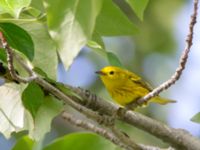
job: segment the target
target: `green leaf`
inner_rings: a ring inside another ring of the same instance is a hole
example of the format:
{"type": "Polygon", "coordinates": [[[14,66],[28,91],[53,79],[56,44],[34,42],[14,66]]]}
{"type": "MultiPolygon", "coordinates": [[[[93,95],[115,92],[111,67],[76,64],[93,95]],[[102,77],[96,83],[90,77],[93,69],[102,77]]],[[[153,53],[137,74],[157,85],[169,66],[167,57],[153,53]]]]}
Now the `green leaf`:
{"type": "Polygon", "coordinates": [[[11,83],[7,83],[1,86],[0,87],[0,93],[1,97],[0,104],[0,118],[1,122],[0,127],[0,132],[7,138],[9,138],[12,132],[16,132],[22,130],[26,128],[27,129],[25,126],[24,121],[26,117],[25,113],[24,112],[24,108],[21,101],[21,94],[25,87],[25,85],[11,83]]]}
{"type": "Polygon", "coordinates": [[[34,67],[33,70],[35,72],[43,77],[48,78],[47,74],[40,68],[38,67],[34,67]]]}
{"type": "Polygon", "coordinates": [[[198,113],[194,115],[191,119],[191,121],[195,122],[200,124],[200,112],[198,112],[198,113]]]}
{"type": "Polygon", "coordinates": [[[34,45],[32,39],[28,33],[23,29],[16,25],[11,23],[0,23],[0,29],[3,33],[7,40],[10,46],[17,50],[21,52],[26,56],[32,61],[34,56],[34,45]]]}
{"type": "Polygon", "coordinates": [[[12,149],[13,150],[32,150],[34,143],[35,142],[28,137],[29,136],[25,136],[23,137],[19,140],[17,142],[12,149]]]}
{"type": "Polygon", "coordinates": [[[33,17],[33,18],[37,18],[37,19],[42,15],[41,11],[33,7],[30,7],[23,11],[23,14],[26,14],[33,17]]]}
{"type": "Polygon", "coordinates": [[[119,59],[118,58],[115,54],[111,52],[107,52],[106,50],[101,47],[101,45],[100,45],[94,41],[89,41],[87,44],[89,48],[93,49],[94,51],[106,58],[107,58],[108,61],[110,65],[115,66],[122,67],[123,69],[123,66],[119,59]]]}
{"type": "Polygon", "coordinates": [[[37,112],[40,107],[44,102],[44,93],[40,86],[34,82],[31,82],[27,87],[22,94],[22,101],[24,106],[31,114],[34,119],[35,117],[37,112]]]}
{"type": "MultiPolygon", "coordinates": [[[[105,45],[103,40],[101,36],[98,32],[94,31],[92,38],[92,41],[98,43],[98,45],[99,45],[104,49],[105,49],[105,45]]],[[[90,42],[89,40],[88,42],[90,42]]]]}
{"type": "Polygon", "coordinates": [[[44,79],[54,86],[58,88],[60,90],[67,95],[76,97],[77,98],[80,100],[81,100],[81,97],[77,94],[74,92],[73,91],[71,88],[64,84],[51,79],[51,78],[48,77],[48,76],[41,68],[35,67],[33,70],[37,73],[44,77],[44,79]]]}
{"type": "Polygon", "coordinates": [[[102,0],[83,0],[58,0],[60,1],[52,0],[46,0],[45,3],[44,2],[47,12],[47,18],[49,30],[50,34],[55,41],[58,47],[58,50],[62,60],[66,68],[67,68],[72,64],[73,60],[78,54],[80,52],[81,48],[83,48],[87,42],[87,40],[91,38],[95,26],[96,18],[100,11],[102,3],[102,0]],[[58,14],[59,11],[59,16],[58,14]]]}
{"type": "Polygon", "coordinates": [[[106,36],[114,36],[129,35],[133,35],[137,33],[138,31],[137,27],[131,22],[130,21],[126,16],[112,1],[113,0],[104,0],[103,6],[99,15],[97,19],[95,30],[101,35],[106,36]]]}
{"type": "Polygon", "coordinates": [[[67,95],[76,97],[77,98],[80,100],[82,100],[82,98],[76,93],[71,89],[62,83],[56,82],[54,82],[55,86],[60,90],[67,95]]]}
{"type": "Polygon", "coordinates": [[[46,133],[50,131],[51,125],[51,123],[54,117],[58,115],[62,110],[63,112],[63,106],[61,102],[52,96],[46,96],[44,100],[44,102],[39,109],[35,117],[34,125],[34,129],[30,131],[30,136],[36,140],[38,141],[42,139],[46,133]]]}
{"type": "Polygon", "coordinates": [[[96,42],[94,41],[88,41],[87,46],[99,54],[105,57],[108,56],[106,54],[106,50],[100,45],[96,42]]]}
{"type": "Polygon", "coordinates": [[[45,7],[44,9],[43,1],[39,0],[31,0],[31,5],[30,6],[36,9],[42,11],[40,12],[45,12],[45,7]]]}
{"type": "Polygon", "coordinates": [[[8,13],[14,17],[17,18],[19,17],[21,11],[24,7],[28,7],[30,5],[31,1],[32,0],[0,0],[0,14],[7,13],[8,13]]]}
{"type": "Polygon", "coordinates": [[[123,66],[118,58],[115,54],[111,52],[107,52],[107,57],[110,65],[115,66],[122,67],[123,69],[123,66]]]}
{"type": "Polygon", "coordinates": [[[149,1],[150,0],[126,0],[126,1],[131,7],[138,17],[139,18],[141,19],[139,20],[143,20],[144,11],[149,1]]]}
{"type": "Polygon", "coordinates": [[[84,147],[84,150],[115,150],[116,148],[116,146],[109,141],[95,134],[91,133],[72,133],[58,139],[51,144],[44,148],[44,150],[53,150],[57,149],[62,150],[83,150],[84,147]]]}
{"type": "Polygon", "coordinates": [[[53,79],[56,79],[57,61],[56,47],[55,44],[49,35],[46,27],[45,24],[43,24],[39,22],[19,22],[18,25],[25,29],[31,36],[33,40],[35,47],[35,54],[33,62],[34,67],[38,67],[40,68],[47,73],[49,77],[53,79]]]}
{"type": "Polygon", "coordinates": [[[2,48],[0,48],[0,60],[3,62],[7,63],[7,56],[4,49],[2,48]]]}

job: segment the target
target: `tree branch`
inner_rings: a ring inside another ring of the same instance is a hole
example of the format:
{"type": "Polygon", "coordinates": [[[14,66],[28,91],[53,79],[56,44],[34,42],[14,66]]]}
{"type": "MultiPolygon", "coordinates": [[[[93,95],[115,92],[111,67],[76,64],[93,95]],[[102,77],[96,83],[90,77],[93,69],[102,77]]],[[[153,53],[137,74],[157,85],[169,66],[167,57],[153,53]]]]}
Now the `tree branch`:
{"type": "MultiPolygon", "coordinates": [[[[74,116],[66,112],[63,112],[62,115],[63,119],[67,121],[68,123],[72,123],[71,124],[93,132],[98,134],[112,142],[120,147],[128,150],[132,150],[132,149],[136,150],[140,149],[141,150],[175,150],[172,148],[162,149],[158,147],[144,145],[142,144],[137,145],[139,144],[134,143],[135,146],[134,147],[126,146],[128,145],[123,143],[119,138],[119,136],[117,136],[108,130],[102,127],[99,127],[94,124],[93,124],[89,122],[83,121],[85,120],[78,119],[74,116]]],[[[114,133],[119,132],[115,129],[114,133]]],[[[121,137],[121,132],[120,135],[121,137]]]]}
{"type": "Polygon", "coordinates": [[[191,16],[191,19],[189,25],[189,32],[186,39],[186,45],[180,58],[179,65],[175,72],[171,77],[170,79],[166,81],[142,98],[136,101],[138,102],[134,102],[127,105],[127,108],[131,108],[133,109],[139,105],[140,105],[147,102],[152,98],[158,95],[163,91],[167,89],[173,85],[180,77],[181,76],[186,64],[188,56],[189,53],[192,45],[193,35],[194,26],[196,22],[198,6],[198,0],[194,0],[193,13],[191,16]]]}
{"type": "MultiPolygon", "coordinates": [[[[63,118],[68,122],[72,124],[78,126],[76,127],[80,127],[93,132],[98,134],[104,137],[120,147],[121,147],[127,150],[132,150],[132,148],[124,144],[115,136],[114,136],[112,132],[108,131],[108,130],[101,127],[99,127],[89,122],[84,121],[80,119],[75,119],[77,118],[70,114],[69,113],[63,112],[62,115],[63,118]]],[[[136,146],[136,150],[138,150],[139,149],[137,145],[135,144],[136,146]]]]}
{"type": "MultiPolygon", "coordinates": [[[[145,131],[152,134],[166,142],[177,148],[182,149],[198,150],[200,146],[200,141],[196,138],[189,134],[187,131],[183,130],[175,129],[171,128],[166,125],[155,120],[147,117],[138,113],[126,110],[125,108],[121,108],[121,112],[117,113],[118,118],[124,122],[128,123],[145,131]]],[[[43,79],[39,77],[38,77],[33,80],[37,83],[52,94],[53,95],[66,103],[74,108],[78,111],[82,113],[86,114],[86,116],[91,116],[95,118],[97,111],[100,115],[101,114],[112,116],[114,113],[115,115],[118,110],[118,106],[102,99],[93,94],[86,90],[83,90],[79,88],[73,88],[69,86],[72,90],[78,94],[79,94],[82,99],[81,101],[76,99],[78,98],[76,97],[71,98],[61,91],[43,79]]],[[[12,61],[7,62],[11,64],[12,61]]],[[[25,82],[29,82],[31,81],[27,81],[25,82]]]]}
{"type": "Polygon", "coordinates": [[[74,91],[81,96],[84,100],[81,104],[87,107],[87,108],[91,108],[92,110],[97,111],[101,114],[103,114],[111,116],[117,112],[118,112],[117,115],[118,119],[129,124],[134,126],[147,132],[170,144],[174,147],[180,149],[198,150],[200,146],[200,140],[197,138],[191,135],[188,131],[181,129],[175,129],[168,126],[158,121],[145,116],[139,113],[128,110],[124,108],[120,108],[120,112],[118,106],[99,97],[95,96],[88,91],[89,90],[85,90],[78,88],[74,89],[74,91]]]}

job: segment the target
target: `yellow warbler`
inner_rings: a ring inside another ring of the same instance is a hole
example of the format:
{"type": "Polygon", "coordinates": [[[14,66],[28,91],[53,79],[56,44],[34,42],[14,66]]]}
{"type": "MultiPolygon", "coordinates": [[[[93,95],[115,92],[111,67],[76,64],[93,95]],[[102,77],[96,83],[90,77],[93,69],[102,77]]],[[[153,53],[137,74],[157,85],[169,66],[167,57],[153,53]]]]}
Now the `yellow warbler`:
{"type": "MultiPolygon", "coordinates": [[[[101,79],[109,93],[116,102],[123,106],[125,106],[130,103],[144,96],[149,93],[152,89],[149,84],[148,84],[142,80],[139,76],[130,71],[113,66],[108,66],[101,69],[102,70],[95,72],[100,75],[101,79]]],[[[172,103],[176,102],[176,101],[159,97],[160,96],[157,96],[153,98],[148,102],[152,102],[162,104],[172,103]]]]}

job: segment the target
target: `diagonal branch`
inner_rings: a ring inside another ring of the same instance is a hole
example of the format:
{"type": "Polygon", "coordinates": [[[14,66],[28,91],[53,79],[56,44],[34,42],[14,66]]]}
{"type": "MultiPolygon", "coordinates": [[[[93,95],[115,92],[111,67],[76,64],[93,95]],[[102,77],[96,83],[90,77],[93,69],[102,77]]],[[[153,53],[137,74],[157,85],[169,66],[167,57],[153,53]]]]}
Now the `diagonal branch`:
{"type": "Polygon", "coordinates": [[[184,50],[180,58],[179,65],[175,72],[171,77],[170,79],[166,81],[142,98],[140,99],[136,102],[134,102],[128,105],[128,108],[134,108],[138,106],[138,104],[140,105],[147,102],[152,98],[158,95],[163,91],[167,89],[173,85],[180,77],[181,76],[186,64],[188,56],[189,53],[192,45],[193,35],[194,26],[196,23],[197,16],[198,4],[199,1],[198,0],[194,0],[193,13],[191,16],[190,24],[189,25],[189,32],[186,39],[186,45],[184,50]]]}
{"type": "MultiPolygon", "coordinates": [[[[119,140],[121,139],[119,139],[114,135],[113,134],[113,133],[108,130],[103,128],[104,127],[99,127],[89,122],[83,121],[85,120],[77,119],[72,115],[66,112],[63,112],[62,115],[63,119],[64,119],[70,123],[77,126],[77,127],[81,127],[87,130],[91,131],[100,135],[104,137],[120,147],[121,147],[127,150],[132,150],[132,148],[124,144],[119,140]]],[[[140,147],[136,145],[135,149],[138,150],[139,148],[137,147],[140,147]]]]}
{"type": "MultiPolygon", "coordinates": [[[[75,126],[80,127],[87,130],[91,131],[98,134],[112,142],[116,145],[118,145],[118,146],[128,150],[130,149],[130,150],[134,149],[135,150],[139,149],[142,150],[175,150],[172,148],[162,149],[158,147],[144,145],[142,144],[136,145],[138,144],[134,143],[135,146],[134,147],[130,147],[119,139],[119,136],[115,136],[117,135],[112,132],[102,127],[99,127],[92,123],[84,121],[85,120],[78,119],[74,116],[66,112],[63,112],[62,115],[63,119],[75,126]]],[[[118,130],[114,129],[115,130],[114,133],[118,130]]]]}
{"type": "Polygon", "coordinates": [[[101,114],[103,114],[111,116],[117,112],[117,119],[118,119],[129,124],[145,131],[172,145],[174,147],[178,149],[183,149],[198,150],[200,146],[200,140],[197,138],[191,135],[188,131],[181,129],[175,129],[168,126],[161,122],[157,121],[156,120],[145,116],[139,113],[128,110],[124,108],[120,108],[120,112],[118,106],[99,97],[95,96],[89,92],[89,91],[78,88],[74,88],[74,91],[81,96],[84,100],[81,104],[87,107],[87,108],[91,108],[92,110],[97,111],[101,114]]]}

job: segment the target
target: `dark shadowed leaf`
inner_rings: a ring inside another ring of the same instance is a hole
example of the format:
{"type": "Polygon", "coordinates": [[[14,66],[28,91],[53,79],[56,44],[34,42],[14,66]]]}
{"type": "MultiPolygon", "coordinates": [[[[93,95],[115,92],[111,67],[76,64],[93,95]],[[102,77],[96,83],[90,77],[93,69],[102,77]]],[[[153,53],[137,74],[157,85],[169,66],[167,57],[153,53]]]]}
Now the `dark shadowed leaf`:
{"type": "Polygon", "coordinates": [[[137,33],[138,31],[137,27],[133,24],[119,8],[111,1],[113,0],[104,0],[103,6],[99,15],[97,19],[96,26],[96,30],[100,35],[107,36],[111,36],[128,35],[132,35],[137,33]]]}
{"type": "Polygon", "coordinates": [[[40,86],[35,83],[36,82],[31,82],[27,87],[22,94],[22,100],[23,104],[28,111],[29,109],[29,111],[33,117],[34,119],[35,117],[37,112],[41,105],[43,104],[44,100],[44,93],[40,86]]]}
{"type": "Polygon", "coordinates": [[[4,49],[0,48],[0,60],[6,63],[7,61],[7,57],[4,49]]]}
{"type": "Polygon", "coordinates": [[[32,62],[34,55],[34,45],[32,39],[28,33],[25,30],[18,26],[14,24],[10,23],[0,23],[0,30],[2,31],[8,42],[11,47],[19,51],[29,58],[29,60],[31,60],[32,62]]]}

